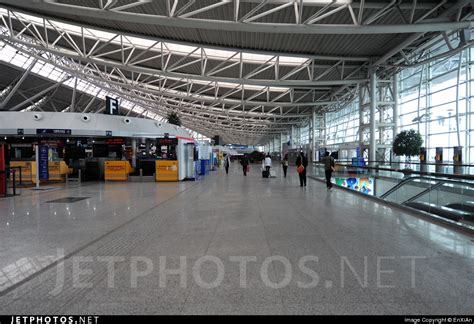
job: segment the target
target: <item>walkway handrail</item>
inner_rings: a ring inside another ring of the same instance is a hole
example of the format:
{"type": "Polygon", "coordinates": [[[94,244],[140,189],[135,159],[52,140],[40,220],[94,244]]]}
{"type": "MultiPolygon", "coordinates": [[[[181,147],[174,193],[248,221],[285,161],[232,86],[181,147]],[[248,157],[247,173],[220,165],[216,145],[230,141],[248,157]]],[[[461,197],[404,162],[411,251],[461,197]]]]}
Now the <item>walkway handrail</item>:
{"type": "MultiPolygon", "coordinates": [[[[474,186],[474,184],[472,183],[466,182],[462,182],[458,180],[455,180],[438,178],[422,176],[416,176],[404,179],[392,188],[382,195],[381,194],[380,198],[384,199],[389,195],[395,191],[397,190],[408,182],[418,179],[426,180],[430,180],[440,182],[433,186],[422,192],[422,194],[426,194],[426,192],[428,192],[438,187],[443,184],[447,183],[456,184],[461,184],[470,186],[474,186]]],[[[407,200],[407,202],[411,200],[412,198],[416,198],[417,195],[407,200]]]]}
{"type": "MultiPolygon", "coordinates": [[[[407,162],[387,161],[365,161],[366,163],[371,164],[377,163],[380,164],[404,164],[425,165],[432,165],[437,166],[435,165],[448,166],[455,166],[470,167],[474,168],[474,164],[454,164],[454,162],[446,163],[427,162],[423,163],[414,161],[415,162],[407,162]]],[[[350,163],[353,161],[350,159],[338,159],[339,162],[346,162],[350,163]]],[[[318,160],[313,162],[318,163],[318,160]]]]}
{"type": "MultiPolygon", "coordinates": [[[[336,163],[336,166],[342,166],[355,168],[359,169],[363,169],[379,171],[399,172],[408,175],[412,175],[410,174],[425,176],[443,177],[453,179],[474,180],[474,175],[468,175],[464,174],[462,175],[431,172],[424,172],[405,169],[400,169],[388,168],[369,166],[356,166],[349,164],[336,163]]],[[[315,164],[324,164],[321,162],[312,162],[315,164]]]]}

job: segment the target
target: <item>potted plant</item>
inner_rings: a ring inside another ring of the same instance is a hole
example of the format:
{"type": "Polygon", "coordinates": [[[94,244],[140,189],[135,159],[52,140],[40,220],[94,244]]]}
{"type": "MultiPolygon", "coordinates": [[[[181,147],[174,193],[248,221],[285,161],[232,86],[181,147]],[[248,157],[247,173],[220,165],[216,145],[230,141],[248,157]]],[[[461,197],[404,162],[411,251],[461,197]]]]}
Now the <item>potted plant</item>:
{"type": "Polygon", "coordinates": [[[179,126],[181,126],[181,121],[179,115],[175,112],[170,112],[167,117],[168,121],[168,123],[179,126]]]}
{"type": "Polygon", "coordinates": [[[423,144],[423,140],[421,134],[412,129],[407,131],[403,131],[396,136],[393,143],[393,153],[398,156],[406,156],[407,160],[406,169],[411,169],[408,167],[410,164],[412,156],[416,156],[420,154],[420,150],[423,144]]]}

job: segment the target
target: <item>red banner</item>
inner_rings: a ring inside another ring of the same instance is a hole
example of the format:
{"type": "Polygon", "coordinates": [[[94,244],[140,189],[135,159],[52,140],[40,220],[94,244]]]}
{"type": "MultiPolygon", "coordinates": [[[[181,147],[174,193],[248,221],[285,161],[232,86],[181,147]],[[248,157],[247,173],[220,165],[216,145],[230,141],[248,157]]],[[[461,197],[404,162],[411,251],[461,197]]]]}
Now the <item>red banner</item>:
{"type": "Polygon", "coordinates": [[[4,144],[0,144],[0,196],[5,196],[6,194],[5,189],[6,183],[5,164],[5,153],[4,149],[5,145],[4,144]]]}

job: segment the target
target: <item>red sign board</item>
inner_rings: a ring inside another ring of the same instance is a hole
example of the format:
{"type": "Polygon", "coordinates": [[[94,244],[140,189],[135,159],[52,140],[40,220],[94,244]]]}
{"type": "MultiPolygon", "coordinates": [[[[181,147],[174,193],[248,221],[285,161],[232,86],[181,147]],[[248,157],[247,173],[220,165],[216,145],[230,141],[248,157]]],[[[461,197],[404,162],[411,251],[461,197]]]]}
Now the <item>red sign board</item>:
{"type": "Polygon", "coordinates": [[[123,138],[109,138],[105,139],[105,144],[110,145],[121,145],[125,144],[125,142],[123,138]]]}
{"type": "Polygon", "coordinates": [[[175,147],[178,143],[178,139],[176,138],[157,138],[157,145],[162,146],[168,146],[175,145],[175,147]]]}
{"type": "Polygon", "coordinates": [[[0,196],[5,196],[6,194],[5,189],[6,183],[5,164],[4,144],[0,144],[0,196]]]}

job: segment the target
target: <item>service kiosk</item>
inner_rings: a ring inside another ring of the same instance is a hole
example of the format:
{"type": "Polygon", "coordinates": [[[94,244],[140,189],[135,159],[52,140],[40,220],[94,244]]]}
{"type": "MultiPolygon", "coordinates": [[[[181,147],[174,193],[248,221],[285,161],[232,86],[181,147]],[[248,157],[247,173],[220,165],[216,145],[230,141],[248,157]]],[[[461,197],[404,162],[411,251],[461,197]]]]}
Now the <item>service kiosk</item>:
{"type": "Polygon", "coordinates": [[[179,181],[179,169],[177,153],[178,139],[176,138],[162,137],[164,138],[157,138],[156,143],[157,151],[160,153],[157,155],[156,166],[155,179],[157,182],[166,181],[179,181]]]}
{"type": "Polygon", "coordinates": [[[194,139],[180,136],[173,137],[164,135],[165,137],[156,138],[156,146],[157,154],[155,178],[156,182],[167,181],[180,181],[187,178],[194,179],[195,168],[194,139]]]}

